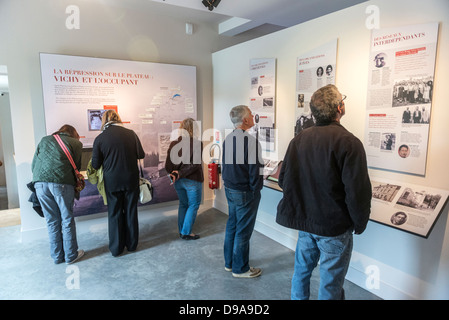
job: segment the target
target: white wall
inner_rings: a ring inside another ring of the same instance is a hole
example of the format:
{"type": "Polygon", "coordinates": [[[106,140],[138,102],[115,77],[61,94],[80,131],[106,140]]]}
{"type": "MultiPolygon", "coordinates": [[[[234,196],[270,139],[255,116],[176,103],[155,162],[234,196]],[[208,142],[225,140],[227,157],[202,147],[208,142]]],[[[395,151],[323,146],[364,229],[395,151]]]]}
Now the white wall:
{"type": "MultiPolygon", "coordinates": [[[[425,2],[414,0],[374,0],[232,47],[213,54],[214,88],[214,127],[223,131],[232,128],[228,115],[231,108],[239,104],[248,104],[249,95],[249,59],[254,58],[277,58],[276,125],[278,131],[278,154],[282,158],[289,142],[293,138],[296,74],[296,57],[313,49],[333,39],[338,38],[336,85],[347,96],[345,116],[341,123],[363,141],[364,137],[370,38],[370,32],[364,24],[368,16],[364,10],[370,5],[375,5],[379,8],[381,28],[433,22],[440,22],[437,57],[426,175],[423,177],[371,169],[370,176],[449,190],[449,173],[446,162],[449,156],[449,128],[447,124],[449,113],[447,106],[449,99],[449,63],[446,58],[449,54],[449,0],[430,0],[425,2]]],[[[428,239],[423,238],[371,222],[363,234],[355,237],[354,252],[347,278],[362,287],[369,289],[366,285],[368,266],[378,267],[380,278],[380,288],[369,290],[385,299],[449,299],[449,240],[448,207],[447,205],[428,239]]],[[[275,223],[276,207],[281,197],[281,193],[264,187],[256,229],[294,250],[297,236],[295,231],[281,227],[275,223]]],[[[224,189],[216,191],[215,206],[225,212],[227,207],[224,189]]]]}
{"type": "MultiPolygon", "coordinates": [[[[1,0],[0,5],[0,65],[7,65],[11,112],[23,235],[45,231],[44,221],[35,214],[28,200],[29,192],[25,185],[31,180],[31,162],[36,145],[45,132],[39,61],[39,52],[191,65],[197,65],[198,108],[199,118],[203,120],[203,128],[231,128],[227,113],[233,105],[247,103],[249,58],[277,57],[277,125],[285,129],[280,132],[279,150],[281,157],[292,135],[294,121],[295,63],[296,57],[338,36],[337,84],[341,91],[348,95],[347,114],[341,123],[359,137],[363,139],[367,78],[367,63],[370,31],[365,28],[365,8],[370,4],[379,5],[381,27],[440,21],[440,34],[435,79],[434,101],[429,141],[429,153],[426,178],[372,170],[372,176],[448,189],[449,175],[445,162],[449,155],[449,147],[447,143],[449,111],[444,102],[449,101],[449,91],[445,89],[449,84],[449,62],[442,57],[449,57],[449,0],[431,0],[424,2],[399,0],[391,1],[373,1],[329,15],[271,35],[218,52],[211,57],[211,53],[242,40],[216,36],[216,30],[203,23],[196,24],[193,36],[185,35],[185,21],[169,16],[141,10],[126,10],[122,8],[105,6],[102,1],[69,0],[65,1],[43,0],[1,0]],[[80,9],[81,24],[79,30],[68,30],[65,26],[67,5],[77,5],[80,9]],[[212,59],[215,73],[212,79],[212,59]]],[[[349,277],[363,287],[365,279],[364,270],[370,263],[379,266],[381,273],[381,289],[374,292],[385,298],[402,298],[447,299],[449,295],[449,234],[446,208],[431,235],[427,240],[370,222],[365,233],[355,238],[355,249],[349,277]]],[[[280,194],[270,190],[264,190],[257,228],[290,247],[296,242],[296,233],[275,224],[274,219],[280,194]]],[[[217,190],[215,204],[226,213],[226,201],[222,190],[217,190]]],[[[214,197],[205,189],[205,199],[214,197]]]]}
{"type": "Polygon", "coordinates": [[[19,199],[17,190],[18,186],[17,185],[16,168],[15,163],[13,139],[10,138],[12,130],[11,116],[9,100],[9,93],[5,93],[0,96],[0,158],[3,162],[3,166],[0,169],[0,186],[7,186],[8,209],[19,208],[19,199]]]}
{"type": "MultiPolygon", "coordinates": [[[[10,103],[15,157],[17,172],[18,195],[21,210],[22,234],[24,240],[33,233],[46,235],[44,220],[36,215],[28,200],[30,193],[25,185],[32,180],[31,163],[36,145],[45,134],[45,124],[39,58],[39,52],[128,60],[155,62],[197,66],[197,93],[198,117],[205,129],[212,127],[212,66],[211,53],[244,40],[246,35],[231,38],[219,35],[212,25],[198,18],[195,22],[193,35],[185,35],[185,21],[181,15],[190,9],[179,8],[180,14],[172,14],[176,7],[169,9],[167,5],[151,1],[131,0],[124,1],[82,0],[55,1],[51,0],[0,0],[0,65],[7,66],[9,83],[10,103]],[[71,30],[66,27],[67,14],[66,9],[70,4],[79,7],[80,28],[71,30]],[[106,5],[115,2],[118,6],[106,5]]],[[[213,198],[213,193],[204,188],[204,200],[213,198]]]]}
{"type": "MultiPolygon", "coordinates": [[[[2,126],[1,121],[0,124],[0,161],[2,161],[2,165],[0,167],[0,187],[2,187],[6,186],[5,167],[3,164],[4,160],[4,155],[2,137],[2,126]]],[[[4,103],[4,100],[6,100],[6,95],[4,99],[4,94],[1,94],[0,99],[0,121],[4,118],[3,117],[2,111],[7,108],[8,112],[9,110],[9,96],[8,99],[8,104],[4,103]]]]}

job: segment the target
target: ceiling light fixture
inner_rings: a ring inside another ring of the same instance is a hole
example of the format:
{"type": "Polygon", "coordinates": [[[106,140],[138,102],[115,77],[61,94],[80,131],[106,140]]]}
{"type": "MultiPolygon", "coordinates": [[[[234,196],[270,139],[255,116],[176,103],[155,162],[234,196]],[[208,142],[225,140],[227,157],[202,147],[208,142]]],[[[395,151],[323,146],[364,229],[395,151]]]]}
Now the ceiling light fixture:
{"type": "Polygon", "coordinates": [[[209,11],[212,11],[215,6],[216,8],[219,4],[221,0],[202,0],[203,5],[208,8],[209,11]]]}

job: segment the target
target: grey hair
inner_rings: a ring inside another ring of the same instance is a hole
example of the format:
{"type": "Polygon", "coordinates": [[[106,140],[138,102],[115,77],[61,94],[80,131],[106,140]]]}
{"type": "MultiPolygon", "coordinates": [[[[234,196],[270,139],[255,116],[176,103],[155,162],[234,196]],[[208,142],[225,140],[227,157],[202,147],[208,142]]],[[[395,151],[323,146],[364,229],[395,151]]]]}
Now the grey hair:
{"type": "Polygon", "coordinates": [[[231,121],[234,125],[235,128],[237,128],[241,126],[245,117],[248,116],[249,112],[249,107],[244,105],[240,105],[233,107],[230,112],[230,117],[231,121]]]}
{"type": "Polygon", "coordinates": [[[341,95],[336,86],[331,84],[329,84],[315,91],[311,98],[310,105],[311,110],[314,117],[317,123],[321,124],[325,124],[334,121],[337,117],[338,107],[341,102],[341,95]]]}

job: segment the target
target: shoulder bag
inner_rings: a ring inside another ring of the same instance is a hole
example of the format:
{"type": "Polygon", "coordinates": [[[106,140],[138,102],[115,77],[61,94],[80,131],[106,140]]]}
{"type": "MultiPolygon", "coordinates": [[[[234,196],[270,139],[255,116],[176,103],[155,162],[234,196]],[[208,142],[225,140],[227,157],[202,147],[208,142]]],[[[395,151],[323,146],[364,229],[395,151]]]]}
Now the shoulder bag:
{"type": "Polygon", "coordinates": [[[85,183],[84,176],[78,171],[70,153],[65,145],[59,135],[55,134],[56,135],[53,135],[57,141],[68,158],[75,172],[76,181],[75,190],[77,193],[81,192],[84,188],[85,187],[85,183]]]}
{"type": "Polygon", "coordinates": [[[149,180],[145,179],[143,173],[142,167],[139,162],[140,171],[139,184],[140,191],[139,195],[139,199],[140,203],[144,204],[149,202],[152,200],[153,196],[153,189],[152,185],[149,180]]]}

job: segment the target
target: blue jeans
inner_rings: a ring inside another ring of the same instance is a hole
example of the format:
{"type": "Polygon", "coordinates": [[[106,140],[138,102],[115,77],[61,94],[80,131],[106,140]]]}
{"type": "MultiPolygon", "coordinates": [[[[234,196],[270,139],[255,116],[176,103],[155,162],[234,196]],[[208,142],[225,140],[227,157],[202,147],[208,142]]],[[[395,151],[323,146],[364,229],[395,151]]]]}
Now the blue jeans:
{"type": "Polygon", "coordinates": [[[36,194],[40,203],[46,220],[48,233],[50,242],[50,254],[56,264],[64,261],[69,262],[75,259],[77,256],[78,247],[76,235],[76,228],[73,213],[73,208],[75,191],[73,185],[62,184],[47,182],[36,182],[35,185],[36,194]]]}
{"type": "Polygon", "coordinates": [[[229,216],[226,227],[224,246],[225,267],[232,268],[232,272],[238,274],[247,272],[250,268],[249,263],[249,255],[250,239],[253,232],[260,200],[261,196],[259,191],[242,191],[230,189],[225,187],[225,190],[228,204],[229,216]]]}
{"type": "Polygon", "coordinates": [[[200,182],[184,178],[182,178],[173,183],[179,199],[178,218],[178,229],[180,234],[184,235],[188,235],[192,233],[192,229],[197,215],[197,212],[201,203],[202,193],[202,183],[200,182]]]}
{"type": "Polygon", "coordinates": [[[307,232],[299,231],[298,239],[295,256],[295,262],[294,273],[292,281],[291,296],[291,300],[308,300],[310,293],[309,289],[310,285],[310,280],[313,269],[317,266],[318,261],[320,260],[320,283],[318,297],[319,300],[344,300],[344,292],[343,285],[348,268],[352,252],[353,240],[352,230],[349,230],[339,236],[331,237],[319,236],[307,232]]]}

